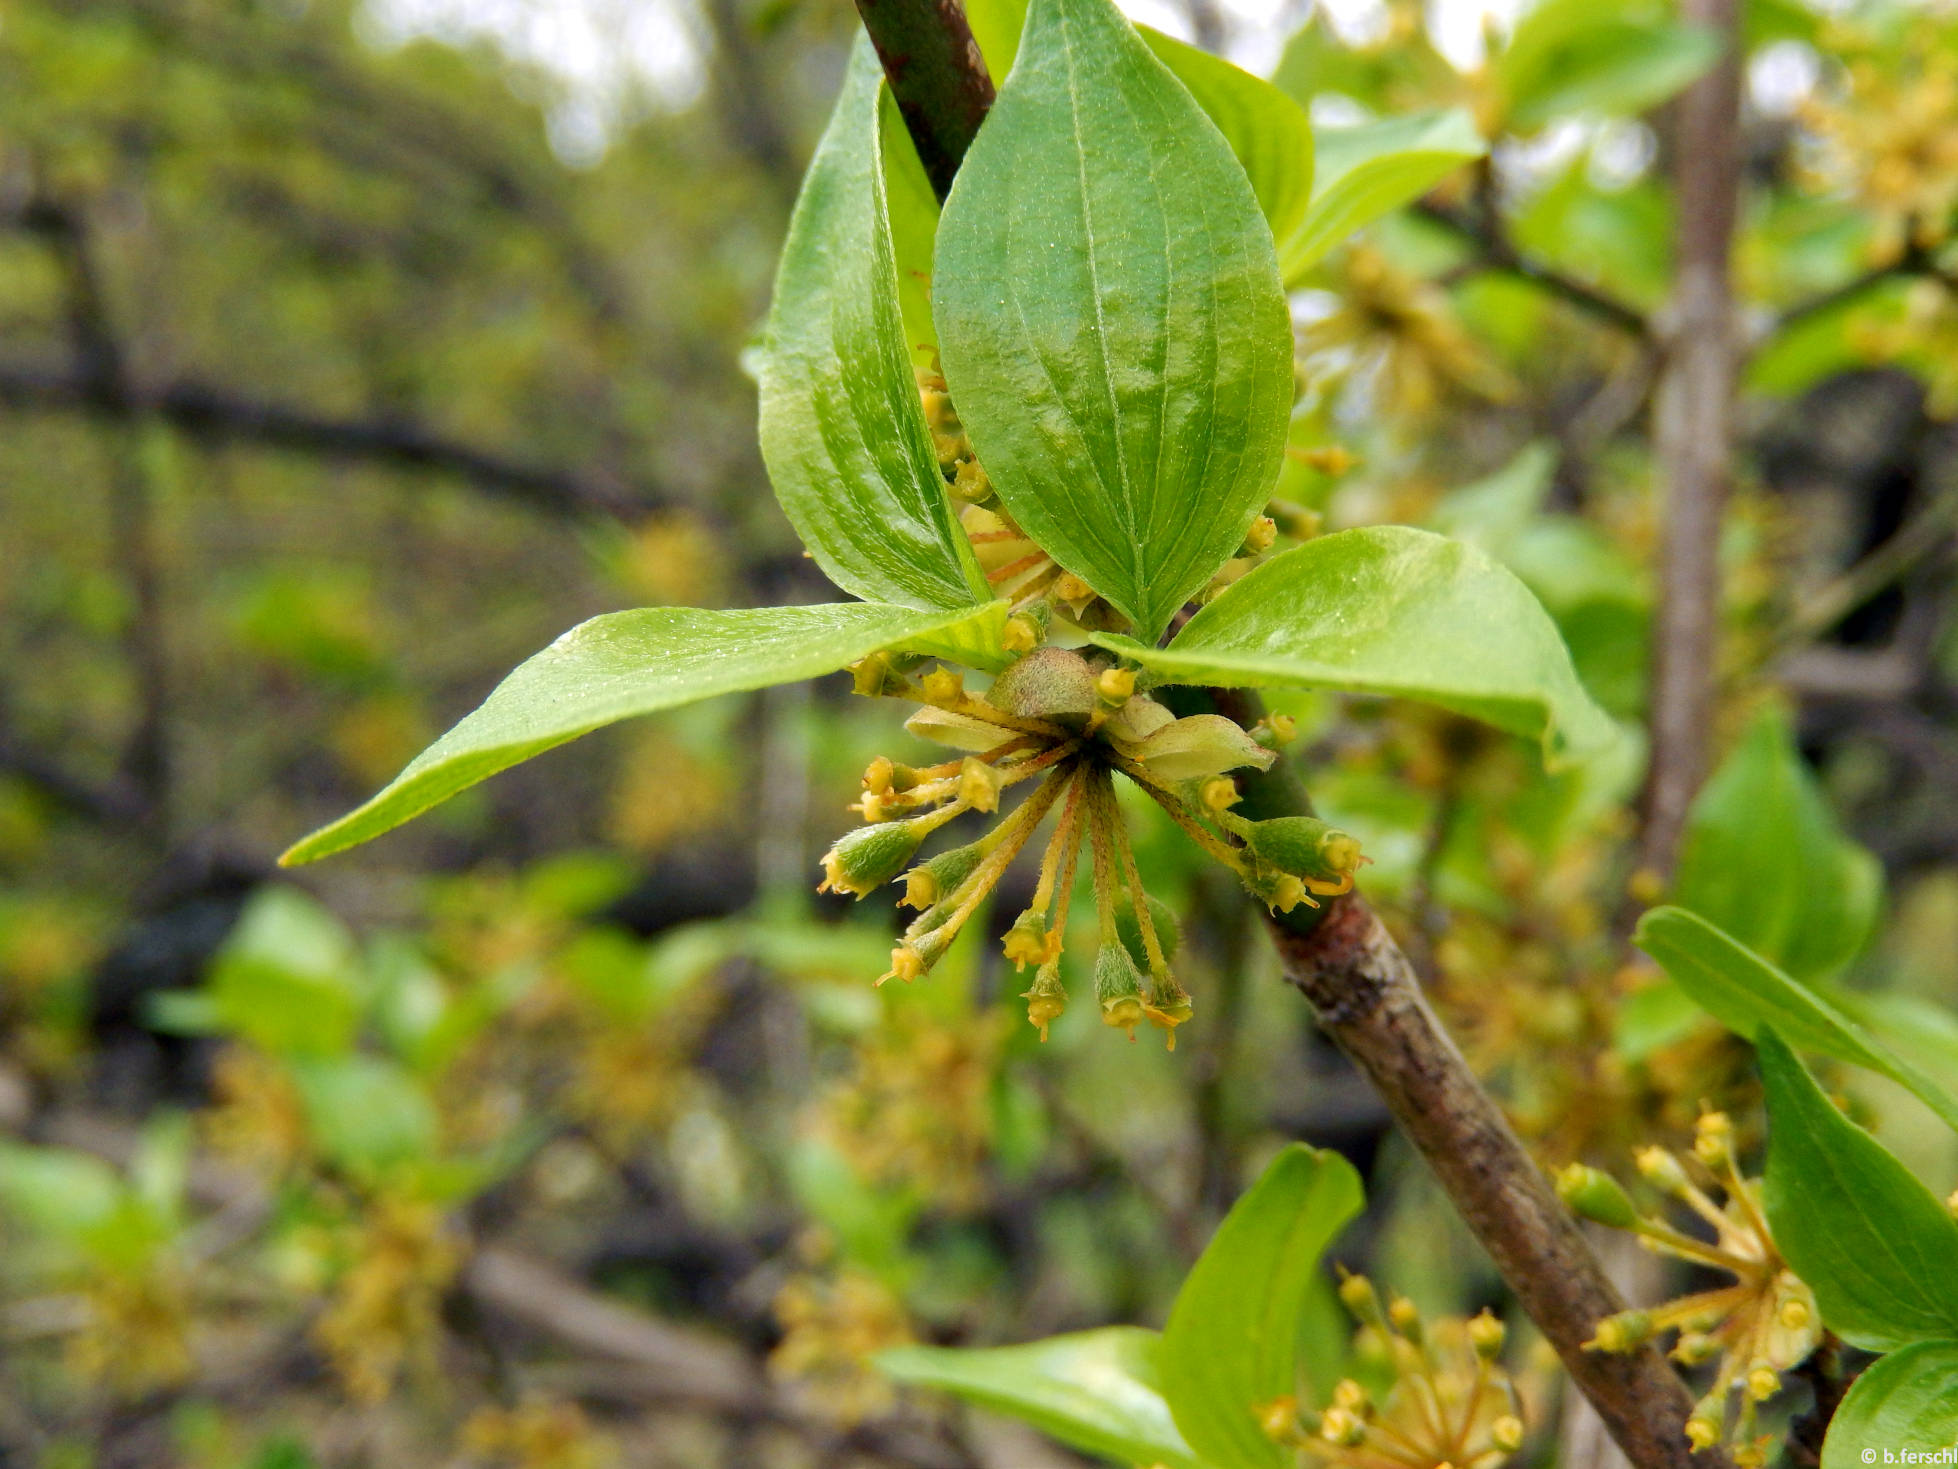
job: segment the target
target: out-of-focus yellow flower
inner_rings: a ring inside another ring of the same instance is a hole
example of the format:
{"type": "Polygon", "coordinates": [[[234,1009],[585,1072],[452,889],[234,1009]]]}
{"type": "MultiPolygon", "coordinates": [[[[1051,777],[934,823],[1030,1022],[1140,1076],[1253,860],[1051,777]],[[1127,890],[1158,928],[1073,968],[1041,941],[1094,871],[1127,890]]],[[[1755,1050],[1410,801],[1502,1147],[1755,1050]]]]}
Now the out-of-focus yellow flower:
{"type": "Polygon", "coordinates": [[[407,1361],[430,1353],[438,1337],[441,1300],[461,1264],[462,1253],[447,1229],[441,1211],[429,1202],[383,1196],[372,1201],[347,1242],[347,1264],[333,1288],[329,1304],[314,1323],[314,1335],[330,1357],[350,1397],[370,1404],[387,1398],[407,1361]]]}
{"type": "Polygon", "coordinates": [[[870,1358],[882,1350],[911,1342],[913,1337],[904,1308],[894,1293],[872,1276],[848,1268],[832,1279],[804,1273],[788,1280],[775,1297],[774,1312],[785,1333],[769,1359],[770,1373],[801,1388],[814,1405],[841,1423],[852,1424],[888,1412],[895,1399],[889,1380],[870,1365],[870,1358]]]}
{"type": "Polygon", "coordinates": [[[610,1437],[596,1430],[577,1404],[553,1400],[531,1400],[512,1408],[491,1407],[479,1410],[465,1423],[461,1435],[462,1447],[471,1459],[504,1469],[607,1469],[618,1462],[617,1447],[610,1437]]]}

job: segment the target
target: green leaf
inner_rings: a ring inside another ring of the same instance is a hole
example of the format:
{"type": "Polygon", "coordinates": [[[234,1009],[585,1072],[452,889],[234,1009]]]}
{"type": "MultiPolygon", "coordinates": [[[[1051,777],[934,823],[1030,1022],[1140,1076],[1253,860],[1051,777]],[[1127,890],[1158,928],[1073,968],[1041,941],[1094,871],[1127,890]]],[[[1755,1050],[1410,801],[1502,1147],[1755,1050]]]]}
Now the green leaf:
{"type": "Polygon", "coordinates": [[[1859,1375],[1832,1418],[1821,1456],[1821,1469],[1861,1469],[1864,1464],[1885,1462],[1886,1451],[1896,1457],[1886,1462],[1902,1462],[1905,1450],[1917,1451],[1917,1463],[1937,1463],[1936,1451],[1958,1449],[1958,1340],[1919,1342],[1882,1358],[1859,1375]]]}
{"type": "Polygon", "coordinates": [[[1774,1028],[1793,1045],[1875,1071],[1909,1090],[1949,1124],[1958,1130],[1958,1100],[1922,1071],[1881,1046],[1850,1018],[1699,915],[1677,907],[1659,907],[1643,915],[1634,934],[1634,943],[1654,958],[1695,1002],[1739,1035],[1753,1040],[1765,1024],[1774,1028]]]}
{"type": "MultiPolygon", "coordinates": [[[[818,563],[837,585],[860,596],[916,607],[958,607],[984,597],[986,588],[969,543],[955,520],[918,395],[901,308],[879,116],[882,72],[867,39],[860,38],[834,113],[807,173],[784,247],[758,367],[761,448],[780,503],[818,563]]],[[[915,201],[906,196],[908,229],[916,230],[915,201]]]]}
{"type": "Polygon", "coordinates": [[[578,626],[513,671],[479,707],[406,767],[396,779],[364,805],[297,843],[280,859],[286,866],[311,861],[369,840],[493,774],[613,722],[723,694],[746,691],[827,673],[880,649],[954,636],[973,621],[997,621],[998,606],[947,612],[868,604],[835,603],[811,606],[721,611],[655,608],[603,615],[578,626]]]}
{"type": "Polygon", "coordinates": [[[1238,546],[1277,477],[1292,398],[1291,330],[1270,236],[1243,170],[1210,120],[1107,0],[1034,0],[1017,62],[960,170],[940,223],[933,300],[946,379],[977,453],[1011,516],[1062,565],[1088,581],[1151,640],[1238,546]]]}
{"type": "Polygon", "coordinates": [[[1852,1344],[1874,1351],[1889,1351],[1917,1341],[1958,1337],[1958,1224],[1939,1199],[1866,1132],[1841,1114],[1774,1030],[1763,1027],[1756,1039],[1759,1065],[1766,1091],[1770,1130],[1763,1201],[1776,1244],[1796,1274],[1813,1289],[1825,1323],[1852,1344]]]}
{"type": "Polygon", "coordinates": [[[1285,241],[1280,266],[1287,286],[1298,283],[1310,269],[1360,228],[1418,199],[1459,166],[1488,152],[1469,115],[1459,108],[1400,117],[1351,128],[1322,130],[1317,133],[1317,161],[1313,195],[1301,227],[1285,241]]]}
{"type": "Polygon", "coordinates": [[[1610,748],[1618,738],[1615,726],[1583,691],[1555,625],[1516,577],[1477,550],[1425,531],[1385,525],[1342,532],[1309,541],[1250,572],[1198,612],[1163,650],[1100,634],[1095,641],[1132,659],[1164,681],[1258,687],[1307,686],[1420,699],[1541,742],[1550,765],[1570,764],[1610,748]]]}
{"type": "Polygon", "coordinates": [[[1873,855],[1844,836],[1797,747],[1787,719],[1778,709],[1764,709],[1694,800],[1683,839],[1672,901],[1702,916],[1800,981],[1826,979],[1842,969],[1864,946],[1876,922],[1881,900],[1882,870],[1873,855]]]}
{"type": "Polygon", "coordinates": [[[104,1224],[119,1208],[127,1192],[113,1169],[99,1158],[72,1149],[33,1146],[0,1139],[0,1218],[10,1225],[34,1230],[63,1247],[78,1235],[104,1224]]]}
{"type": "Polygon", "coordinates": [[[1601,5],[1598,0],[1551,0],[1525,16],[1491,69],[1505,102],[1505,129],[1528,133],[1569,114],[1636,115],[1663,102],[1709,69],[1720,56],[1719,41],[1711,32],[1667,19],[1667,7],[1640,0],[1601,5]]]}
{"type": "Polygon", "coordinates": [[[1143,40],[1184,85],[1224,137],[1245,172],[1282,255],[1284,242],[1303,225],[1312,192],[1313,136],[1308,116],[1298,103],[1270,83],[1225,60],[1146,26],[1136,27],[1143,40]]]}
{"type": "Polygon", "coordinates": [[[1232,1208],[1178,1292],[1158,1353],[1164,1390],[1178,1428],[1200,1458],[1235,1469],[1285,1469],[1295,1456],[1263,1433],[1256,1409],[1297,1389],[1300,1321],[1324,1248],[1363,1207],[1362,1185],[1353,1167],[1337,1154],[1294,1144],[1284,1149],[1232,1208]]]}
{"type": "Polygon", "coordinates": [[[254,895],[213,964],[204,986],[211,1029],[245,1039],[270,1054],[327,1056],[346,1051],[353,1043],[360,1019],[363,975],[352,936],[336,917],[315,900],[292,887],[271,884],[254,895]]]}
{"type": "Polygon", "coordinates": [[[916,1346],[889,1349],[873,1359],[881,1369],[900,1382],[952,1393],[981,1407],[1024,1421],[1072,1447],[1125,1464],[1165,1465],[1170,1469],[1201,1469],[1179,1434],[1158,1386],[1158,1335],[1136,1327],[1110,1327],[1005,1348],[959,1349],[916,1346]]]}
{"type": "Polygon", "coordinates": [[[429,1159],[438,1141],[439,1121],[430,1096],[397,1064],[374,1056],[351,1054],[343,1057],[296,1060],[290,1069],[314,1141],[325,1160],[353,1174],[369,1179],[394,1167],[429,1159]]]}

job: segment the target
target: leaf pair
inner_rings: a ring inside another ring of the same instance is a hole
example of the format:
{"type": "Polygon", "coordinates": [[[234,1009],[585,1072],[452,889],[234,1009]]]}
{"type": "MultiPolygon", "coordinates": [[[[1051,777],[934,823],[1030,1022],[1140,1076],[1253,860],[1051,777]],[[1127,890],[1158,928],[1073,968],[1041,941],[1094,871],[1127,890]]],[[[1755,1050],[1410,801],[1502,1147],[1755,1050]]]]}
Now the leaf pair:
{"type": "Polygon", "coordinates": [[[1067,1335],[1023,1346],[990,1349],[902,1348],[882,1353],[877,1363],[898,1381],[939,1389],[1021,1419],[1073,1447],[1122,1462],[1160,1464],[1172,1469],[1284,1469],[1292,1455],[1264,1434],[1255,1410],[1297,1389],[1299,1323],[1325,1247],[1362,1207],[1362,1187],[1352,1167],[1337,1155],[1294,1145],[1282,1152],[1235,1205],[1181,1287],[1164,1332],[1118,1327],[1067,1335]]]}

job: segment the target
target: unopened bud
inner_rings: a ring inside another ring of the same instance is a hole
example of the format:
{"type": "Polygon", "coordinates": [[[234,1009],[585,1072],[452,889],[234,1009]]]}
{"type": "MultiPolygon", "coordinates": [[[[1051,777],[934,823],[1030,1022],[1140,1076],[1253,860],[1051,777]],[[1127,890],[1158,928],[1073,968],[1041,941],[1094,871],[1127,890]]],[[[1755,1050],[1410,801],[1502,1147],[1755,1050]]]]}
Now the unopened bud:
{"type": "Polygon", "coordinates": [[[1393,1327],[1411,1342],[1419,1343],[1423,1339],[1424,1329],[1419,1309],[1413,1301],[1405,1297],[1397,1296],[1389,1303],[1388,1318],[1393,1327]]]}
{"type": "Polygon", "coordinates": [[[1661,1147],[1649,1146],[1638,1150],[1635,1154],[1636,1167],[1645,1179],[1669,1195],[1676,1195],[1686,1191],[1690,1184],[1683,1167],[1671,1152],[1661,1147]]]}
{"type": "Polygon", "coordinates": [[[1778,1373],[1768,1364],[1756,1364],[1750,1369],[1746,1378],[1746,1392],[1754,1402],[1763,1402],[1775,1395],[1780,1389],[1781,1381],[1778,1373]]]}
{"type": "Polygon", "coordinates": [[[1503,1415],[1492,1422],[1489,1429],[1491,1446],[1502,1453],[1514,1453],[1522,1447],[1525,1435],[1525,1429],[1521,1419],[1513,1415],[1503,1415]]]}
{"type": "Polygon", "coordinates": [[[1102,703],[1111,707],[1120,707],[1135,693],[1136,677],[1135,669],[1111,667],[1102,670],[1098,676],[1096,685],[1099,698],[1102,703]]]}
{"type": "Polygon", "coordinates": [[[1218,775],[1206,779],[1200,788],[1200,800],[1205,809],[1213,813],[1222,812],[1237,804],[1242,798],[1235,782],[1227,776],[1218,775]]]}
{"type": "Polygon", "coordinates": [[[1694,1149],[1696,1155],[1707,1168],[1716,1172],[1725,1168],[1732,1158],[1733,1125],[1726,1112],[1706,1112],[1698,1119],[1694,1149]]]}
{"type": "Polygon", "coordinates": [[[1338,1293],[1342,1302],[1355,1317],[1364,1323],[1378,1323],[1380,1316],[1378,1299],[1371,1281],[1363,1275],[1346,1275],[1339,1284],[1338,1293]]]}
{"type": "Polygon", "coordinates": [[[1320,1424],[1320,1438],[1329,1443],[1346,1447],[1358,1446],[1365,1439],[1365,1425],[1357,1416],[1344,1409],[1334,1407],[1328,1409],[1322,1414],[1320,1424]]]}
{"type": "Polygon", "coordinates": [[[1273,714],[1258,722],[1251,731],[1252,739],[1266,748],[1276,751],[1293,742],[1297,736],[1296,720],[1292,716],[1284,714],[1273,714]]]}
{"type": "Polygon", "coordinates": [[[1028,653],[997,676],[987,695],[988,702],[1003,711],[1020,717],[1049,719],[1090,715],[1096,710],[1099,697],[1096,676],[1084,657],[1074,651],[1047,644],[1028,653]]]}
{"type": "Polygon", "coordinates": [[[1239,551],[1239,555],[1258,555],[1270,549],[1275,542],[1278,532],[1275,520],[1268,514],[1254,520],[1246,535],[1239,551]]]}
{"type": "Polygon", "coordinates": [[[1501,1354],[1506,1338],[1506,1330],[1502,1321],[1486,1308],[1467,1323],[1467,1334],[1472,1348],[1478,1357],[1486,1361],[1492,1361],[1501,1354]]]}
{"type": "Polygon", "coordinates": [[[1301,1438],[1297,1398],[1291,1395],[1285,1395],[1259,1406],[1255,1409],[1261,1433],[1272,1442],[1286,1446],[1296,1446],[1301,1438]]]}
{"type": "Polygon", "coordinates": [[[1628,1229],[1634,1227],[1638,1217],[1631,1200],[1615,1179],[1599,1170],[1573,1162],[1559,1173],[1556,1182],[1557,1192],[1566,1206],[1581,1217],[1613,1228],[1628,1229]]]}
{"type": "Polygon", "coordinates": [[[1615,1354],[1633,1352],[1653,1336],[1654,1325],[1648,1312],[1633,1309],[1605,1318],[1598,1323],[1593,1341],[1584,1344],[1591,1349],[1615,1354]]]}
{"type": "MultiPolygon", "coordinates": [[[[1001,642],[1003,650],[1009,653],[1023,654],[1039,646],[1044,640],[1046,633],[1045,622],[1027,612],[1020,612],[1008,618],[1002,631],[1001,642]]],[[[1044,610],[1044,604],[1037,604],[1044,610]]]]}
{"type": "Polygon", "coordinates": [[[1713,1448],[1721,1441],[1724,1423],[1724,1404],[1718,1395],[1711,1394],[1699,1402],[1685,1424],[1685,1433],[1694,1451],[1703,1451],[1713,1448]]]}
{"type": "Polygon", "coordinates": [[[975,843],[950,849],[932,858],[906,874],[906,889],[901,901],[908,906],[922,910],[930,907],[957,889],[984,858],[986,853],[981,844],[975,843]]]}
{"type": "Polygon", "coordinates": [[[928,972],[943,954],[949,945],[949,938],[941,928],[909,937],[892,951],[890,970],[875,982],[880,985],[890,978],[897,978],[908,984],[928,972]]]}
{"type": "Polygon", "coordinates": [[[1303,902],[1311,906],[1318,906],[1307,895],[1304,883],[1295,875],[1260,866],[1245,878],[1245,883],[1249,891],[1273,912],[1287,912],[1303,902]]]}
{"type": "Polygon", "coordinates": [[[1364,1386],[1352,1378],[1344,1378],[1335,1385],[1332,1396],[1333,1405],[1357,1415],[1365,1415],[1370,1405],[1369,1396],[1364,1386]]]}

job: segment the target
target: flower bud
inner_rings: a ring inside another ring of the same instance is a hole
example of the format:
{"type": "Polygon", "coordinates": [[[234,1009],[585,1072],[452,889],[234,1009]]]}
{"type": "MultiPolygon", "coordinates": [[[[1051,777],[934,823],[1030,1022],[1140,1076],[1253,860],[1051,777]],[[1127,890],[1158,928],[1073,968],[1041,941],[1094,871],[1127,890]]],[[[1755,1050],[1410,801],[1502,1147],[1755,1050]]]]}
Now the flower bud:
{"type": "Polygon", "coordinates": [[[1247,824],[1246,844],[1260,862],[1301,878],[1336,881],[1348,877],[1361,864],[1361,850],[1357,839],[1321,820],[1310,817],[1284,817],[1247,824]]]}
{"type": "Polygon", "coordinates": [[[1145,1019],[1141,995],[1141,978],[1126,949],[1119,941],[1103,943],[1097,953],[1094,970],[1097,1000],[1100,1004],[1103,1022],[1112,1027],[1126,1029],[1133,1040],[1134,1028],[1145,1019]]]}
{"type": "Polygon", "coordinates": [[[987,475],[976,459],[966,458],[958,461],[952,478],[948,484],[948,490],[953,498],[969,504],[981,504],[993,497],[993,488],[987,475]]]}
{"type": "Polygon", "coordinates": [[[1090,603],[1095,600],[1098,595],[1086,581],[1071,572],[1064,572],[1053,584],[1053,596],[1077,615],[1090,603]]]}
{"type": "Polygon", "coordinates": [[[1004,784],[1002,775],[995,767],[973,756],[967,756],[962,762],[957,788],[957,797],[976,811],[989,813],[998,810],[1000,792],[1004,784]]]}
{"type": "Polygon", "coordinates": [[[1524,1425],[1518,1416],[1506,1414],[1495,1419],[1490,1426],[1490,1441],[1493,1448],[1505,1454],[1516,1453],[1522,1446],[1525,1435],[1524,1425]]]}
{"type": "Polygon", "coordinates": [[[1276,751],[1293,742],[1297,736],[1297,725],[1294,717],[1286,714],[1273,714],[1258,722],[1250,732],[1253,739],[1264,748],[1276,751]]]}
{"type": "Polygon", "coordinates": [[[1350,1411],[1337,1407],[1326,1409],[1321,1418],[1320,1437],[1328,1443],[1345,1447],[1356,1447],[1365,1440],[1365,1424],[1350,1411]]]}
{"type": "Polygon", "coordinates": [[[1287,912],[1303,902],[1310,906],[1318,906],[1307,894],[1303,881],[1295,875],[1260,866],[1244,878],[1247,889],[1273,912],[1287,912]]]}
{"type": "Polygon", "coordinates": [[[1695,1451],[1704,1451],[1712,1448],[1721,1442],[1724,1426],[1724,1403],[1720,1394],[1710,1394],[1698,1402],[1685,1425],[1685,1434],[1695,1451]]]}
{"type": "Polygon", "coordinates": [[[1593,1341],[1585,1344],[1590,1349],[1616,1354],[1633,1352],[1653,1336],[1654,1325],[1648,1312],[1633,1309],[1605,1318],[1598,1323],[1593,1341]]]}
{"type": "Polygon", "coordinates": [[[1379,1317],[1379,1307],[1376,1293],[1370,1280],[1364,1275],[1350,1274],[1343,1277],[1338,1287],[1338,1296],[1349,1312],[1362,1322],[1376,1322],[1379,1317]]]}
{"type": "Polygon", "coordinates": [[[1045,642],[1051,615],[1046,603],[1038,602],[1028,608],[1009,617],[1002,631],[1001,642],[1003,651],[1015,654],[1025,654],[1045,642]]]}
{"type": "Polygon", "coordinates": [[[1028,1021],[1039,1030],[1042,1043],[1047,1040],[1049,1025],[1065,1012],[1067,1002],[1065,990],[1060,980],[1058,962],[1051,959],[1040,967],[1029,990],[1020,996],[1028,1001],[1028,1021]]]}
{"type": "Polygon", "coordinates": [[[1207,779],[1202,783],[1199,793],[1200,802],[1204,809],[1214,814],[1224,811],[1237,804],[1242,798],[1235,782],[1227,776],[1219,775],[1207,779]]]}
{"type": "Polygon", "coordinates": [[[1072,716],[1085,718],[1096,710],[1099,698],[1096,676],[1085,658],[1071,650],[1048,645],[1033,649],[998,675],[987,695],[988,702],[1006,713],[1023,718],[1057,719],[1072,716]]]}
{"type": "Polygon", "coordinates": [[[896,878],[916,852],[924,835],[913,822],[893,822],[857,828],[838,839],[823,859],[824,879],[817,890],[847,892],[860,900],[876,888],[896,878]]]}
{"type": "Polygon", "coordinates": [[[972,843],[942,852],[905,875],[906,887],[902,902],[912,908],[927,909],[956,890],[985,857],[986,853],[981,843],[972,843]]]}
{"type": "Polygon", "coordinates": [[[1627,1194],[1615,1179],[1599,1170],[1573,1162],[1558,1174],[1556,1185],[1560,1199],[1580,1217],[1618,1229],[1631,1229],[1637,1221],[1637,1213],[1627,1194]]]}
{"type": "Polygon", "coordinates": [[[1732,1161],[1733,1124],[1726,1113],[1716,1111],[1702,1114],[1697,1123],[1694,1151],[1703,1165],[1716,1172],[1723,1170],[1732,1161]]]}
{"type": "Polygon", "coordinates": [[[1262,515],[1253,521],[1246,534],[1238,553],[1242,557],[1259,555],[1270,549],[1275,542],[1278,531],[1276,521],[1270,515],[1262,515]]]}
{"type": "Polygon", "coordinates": [[[1506,1330],[1503,1322],[1486,1308],[1467,1323],[1466,1332],[1472,1348],[1478,1357],[1486,1361],[1492,1361],[1500,1355],[1506,1339],[1506,1330]]]}
{"type": "Polygon", "coordinates": [[[1132,668],[1110,667],[1099,672],[1096,681],[1097,693],[1101,702],[1111,708],[1119,708],[1135,693],[1136,673],[1132,668]]]}
{"type": "Polygon", "coordinates": [[[1411,1342],[1419,1343],[1423,1339],[1424,1327],[1419,1310],[1413,1301],[1403,1296],[1397,1296],[1389,1303],[1388,1318],[1394,1329],[1411,1342]]]}
{"type": "Polygon", "coordinates": [[[1676,1361],[1686,1366],[1698,1366],[1720,1355],[1724,1349],[1719,1339],[1706,1332],[1682,1332],[1669,1355],[1676,1361]]]}
{"type": "Polygon", "coordinates": [[[1370,1406],[1369,1396],[1364,1386],[1352,1378],[1346,1378],[1339,1381],[1333,1389],[1332,1402],[1334,1406],[1365,1417],[1370,1406]]]}
{"type": "Polygon", "coordinates": [[[1691,1185],[1680,1162],[1672,1153],[1662,1147],[1650,1146],[1638,1150],[1635,1154],[1636,1165],[1642,1177],[1671,1196],[1685,1192],[1691,1185]]]}
{"type": "Polygon", "coordinates": [[[1770,1366],[1764,1363],[1758,1363],[1751,1367],[1745,1380],[1747,1394],[1754,1402],[1762,1402],[1772,1397],[1781,1389],[1780,1375],[1770,1366]]]}
{"type": "Polygon", "coordinates": [[[1287,1446],[1296,1446],[1300,1439],[1300,1429],[1297,1398],[1288,1394],[1256,1407],[1256,1414],[1261,1432],[1272,1442],[1287,1446]]]}

